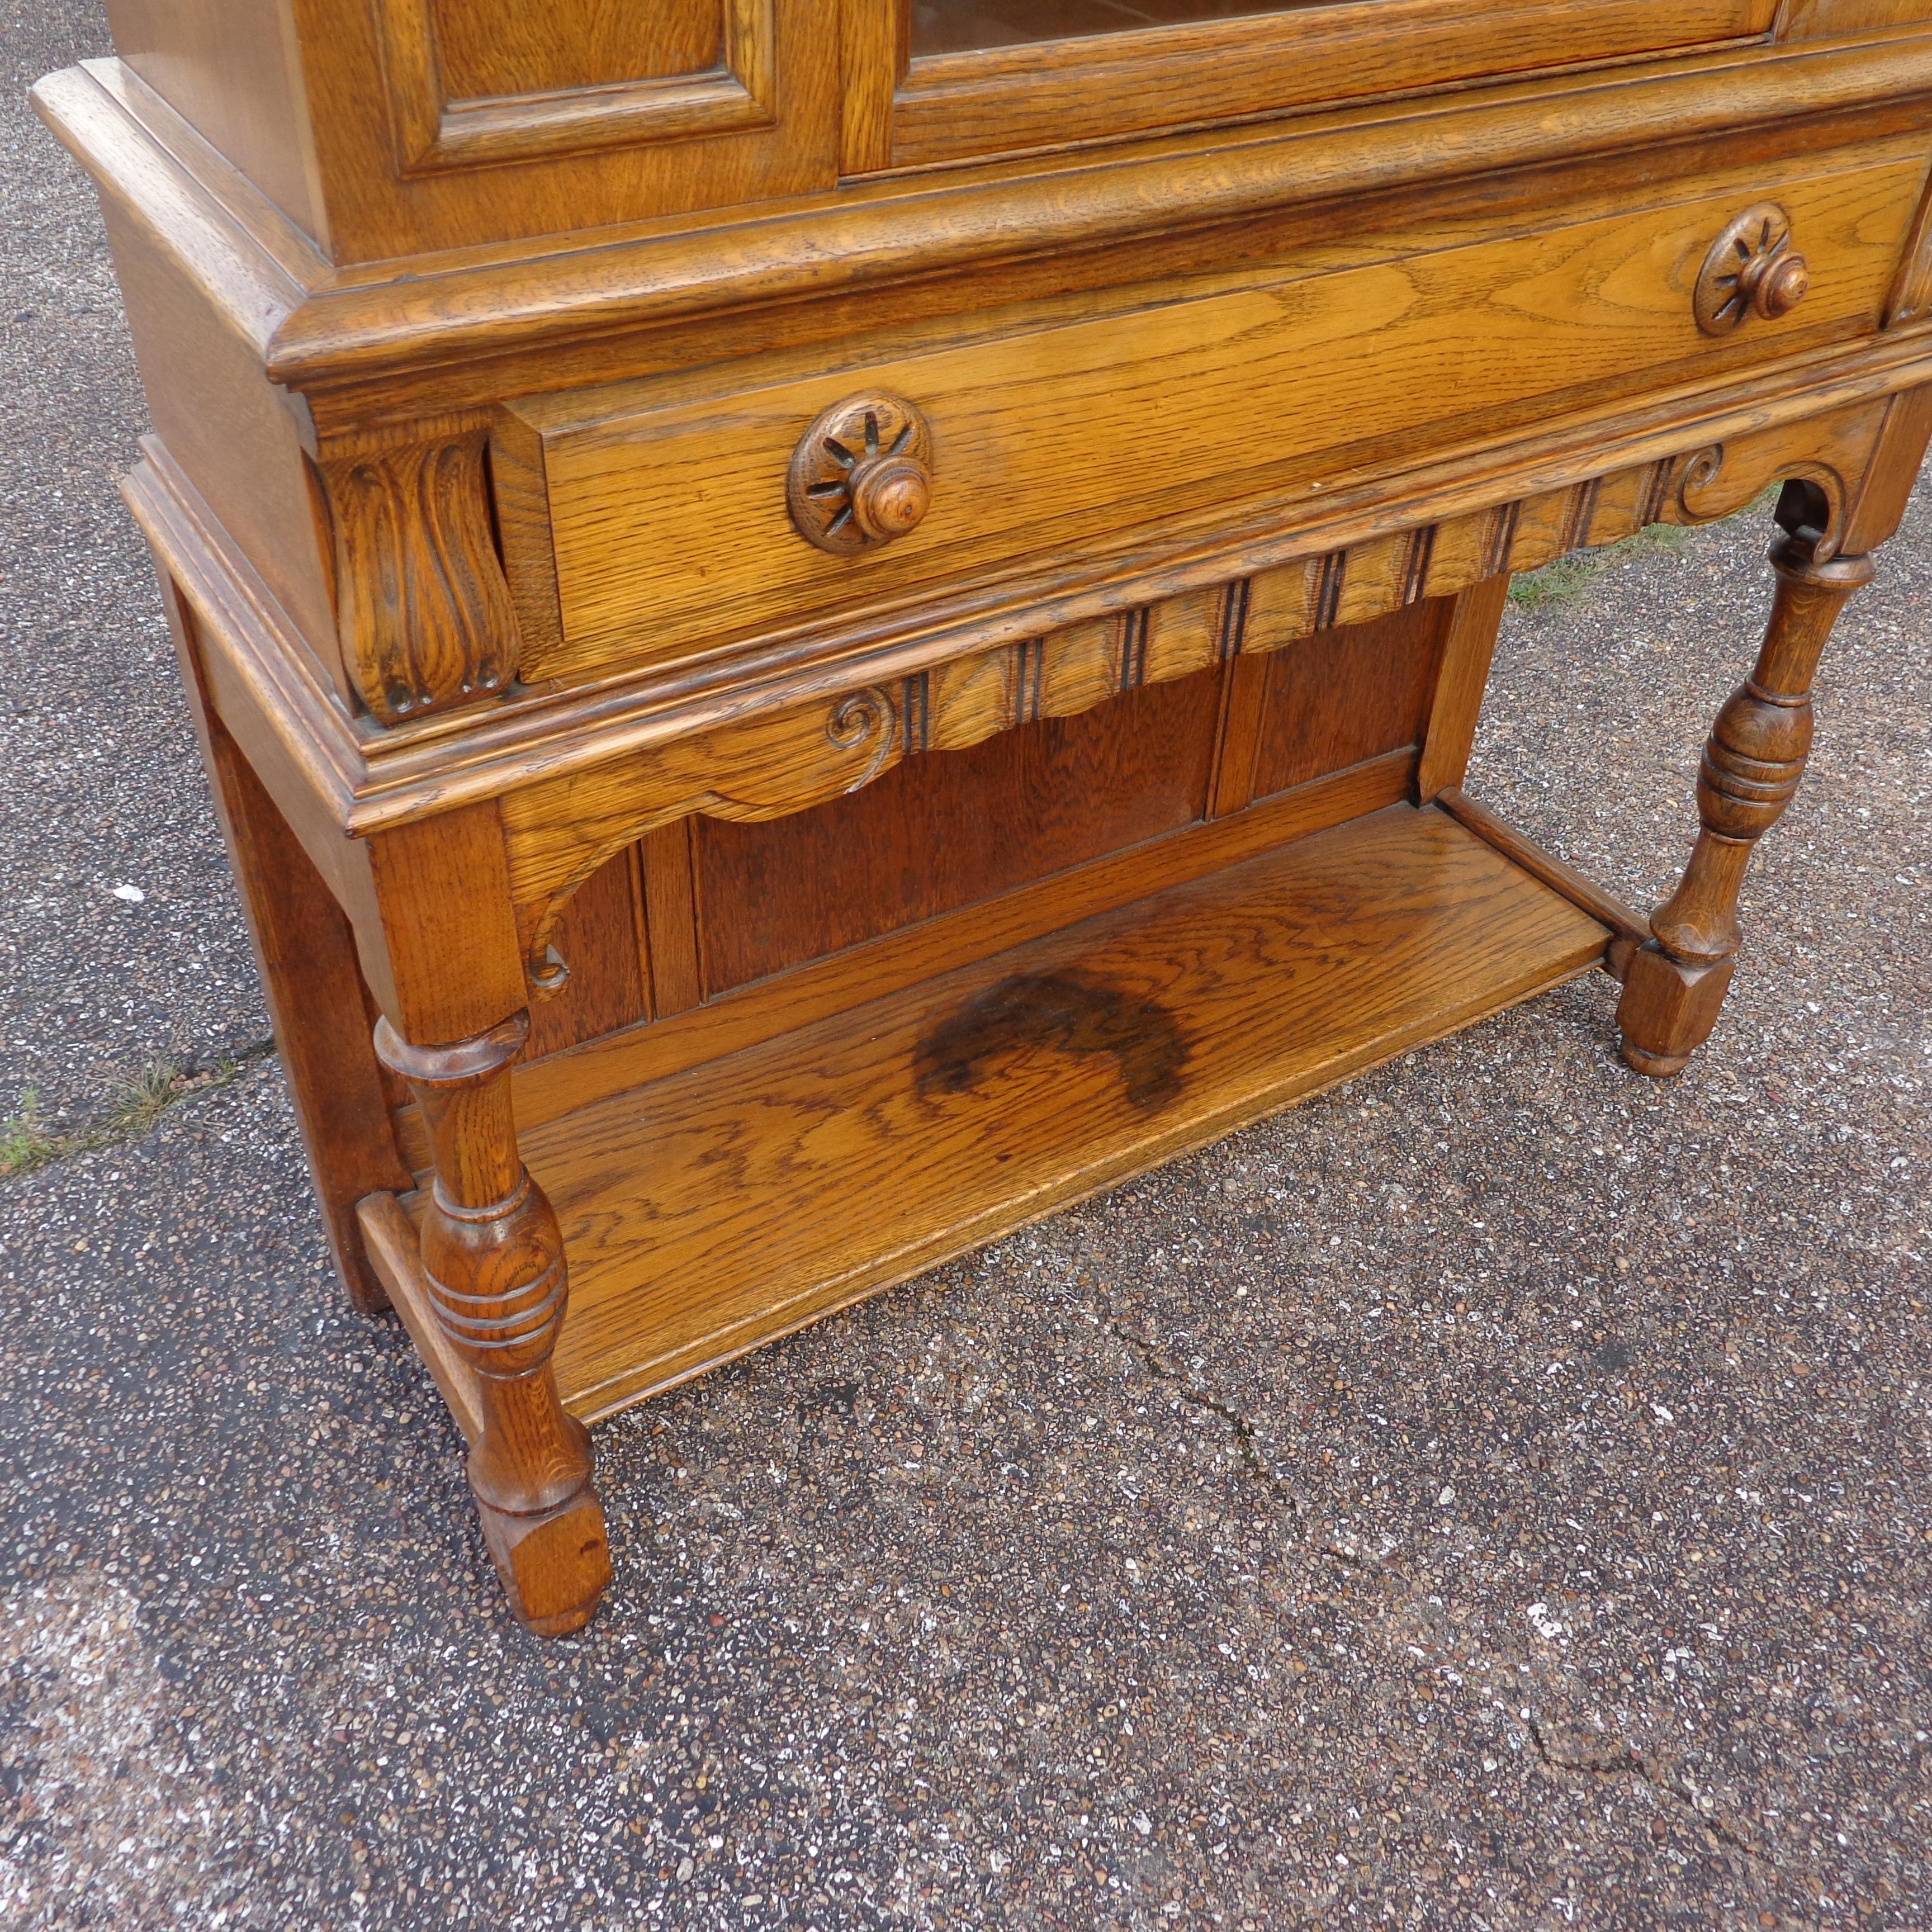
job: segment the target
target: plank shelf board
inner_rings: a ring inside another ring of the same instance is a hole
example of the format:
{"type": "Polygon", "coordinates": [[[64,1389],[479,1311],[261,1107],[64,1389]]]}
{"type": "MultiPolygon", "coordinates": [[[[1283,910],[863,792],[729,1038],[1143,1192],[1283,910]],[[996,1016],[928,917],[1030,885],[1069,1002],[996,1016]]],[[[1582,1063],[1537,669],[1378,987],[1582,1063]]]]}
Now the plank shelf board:
{"type": "Polygon", "coordinates": [[[572,1270],[570,1309],[555,1358],[565,1403],[583,1420],[598,1418],[1365,1069],[1580,974],[1601,958],[1608,932],[1438,809],[1395,806],[770,1040],[588,1105],[524,1135],[524,1156],[560,1215],[572,1270]]]}

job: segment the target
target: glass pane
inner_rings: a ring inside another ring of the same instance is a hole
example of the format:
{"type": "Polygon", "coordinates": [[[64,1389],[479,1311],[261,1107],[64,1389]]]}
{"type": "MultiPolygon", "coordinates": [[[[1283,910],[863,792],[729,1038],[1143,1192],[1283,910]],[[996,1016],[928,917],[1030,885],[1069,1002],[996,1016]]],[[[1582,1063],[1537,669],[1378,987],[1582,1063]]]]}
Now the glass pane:
{"type": "Polygon", "coordinates": [[[914,56],[934,55],[1294,10],[1316,0],[913,0],[910,50],[914,56]]]}

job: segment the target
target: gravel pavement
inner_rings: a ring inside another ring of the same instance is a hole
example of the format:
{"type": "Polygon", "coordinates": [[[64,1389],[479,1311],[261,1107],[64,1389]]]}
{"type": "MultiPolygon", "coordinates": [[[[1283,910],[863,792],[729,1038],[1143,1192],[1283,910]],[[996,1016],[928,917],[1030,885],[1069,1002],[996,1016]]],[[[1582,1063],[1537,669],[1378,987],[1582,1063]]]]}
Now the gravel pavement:
{"type": "MultiPolygon", "coordinates": [[[[1748,952],[1718,1037],[1677,1082],[1642,1082],[1615,1058],[1612,986],[1598,975],[1375,1073],[600,1429],[617,1575],[607,1610],[581,1638],[547,1645],[514,1627],[488,1570],[447,1418],[394,1323],[355,1317],[333,1288],[273,1060],[171,1109],[154,1130],[0,1184],[0,1924],[35,1928],[1922,1928],[1932,1922],[1932,1375],[1927,1084],[1931,1076],[1932,497],[1923,491],[1876,586],[1852,607],[1825,680],[1814,770],[1747,891],[1748,952]]],[[[90,194],[18,105],[24,80],[106,43],[91,4],[6,0],[0,606],[4,634],[0,1107],[98,1114],[143,1065],[232,1058],[266,1031],[143,555],[111,492],[142,414],[90,194]]],[[[1768,605],[1761,515],[1619,561],[1568,600],[1512,615],[1472,789],[1640,904],[1665,890],[1688,845],[1697,747],[1768,605]]]]}

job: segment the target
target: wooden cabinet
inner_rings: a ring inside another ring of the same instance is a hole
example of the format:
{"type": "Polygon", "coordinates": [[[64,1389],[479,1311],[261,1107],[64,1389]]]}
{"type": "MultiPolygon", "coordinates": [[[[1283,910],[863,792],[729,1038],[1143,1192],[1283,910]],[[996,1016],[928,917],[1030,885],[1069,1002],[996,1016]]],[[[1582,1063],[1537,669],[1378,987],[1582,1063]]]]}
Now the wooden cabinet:
{"type": "Polygon", "coordinates": [[[1834,616],[1898,520],[1932,426],[1932,0],[676,0],[628,8],[578,0],[110,0],[118,55],[43,82],[41,110],[99,180],[156,430],[128,494],[157,554],[339,1267],[360,1306],[396,1309],[465,1431],[484,1531],[519,1616],[551,1633],[590,1616],[609,1574],[586,1424],[1025,1220],[1580,971],[1613,973],[1627,1063],[1665,1076],[1710,1033],[1733,964],[1742,868],[1798,782],[1811,730],[1808,692],[1834,616]],[[1764,652],[1710,733],[1684,884],[1648,921],[1530,844],[1460,790],[1510,574],[1645,527],[1729,515],[1779,484],[1764,652]]]}

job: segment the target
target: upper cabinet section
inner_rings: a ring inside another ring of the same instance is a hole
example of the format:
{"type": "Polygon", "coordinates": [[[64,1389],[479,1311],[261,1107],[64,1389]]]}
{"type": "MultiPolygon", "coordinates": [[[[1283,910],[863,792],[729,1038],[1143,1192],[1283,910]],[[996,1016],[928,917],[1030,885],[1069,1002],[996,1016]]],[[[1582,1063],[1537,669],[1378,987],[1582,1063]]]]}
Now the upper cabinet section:
{"type": "Polygon", "coordinates": [[[134,113],[157,94],[345,269],[823,194],[879,176],[1057,154],[1179,133],[1664,56],[1899,27],[1932,17],[1932,0],[106,0],[118,53],[150,94],[127,90],[134,113]]]}
{"type": "Polygon", "coordinates": [[[1779,0],[847,0],[847,168],[854,172],[990,158],[1700,46],[1762,34],[1773,26],[1779,0]]]}

